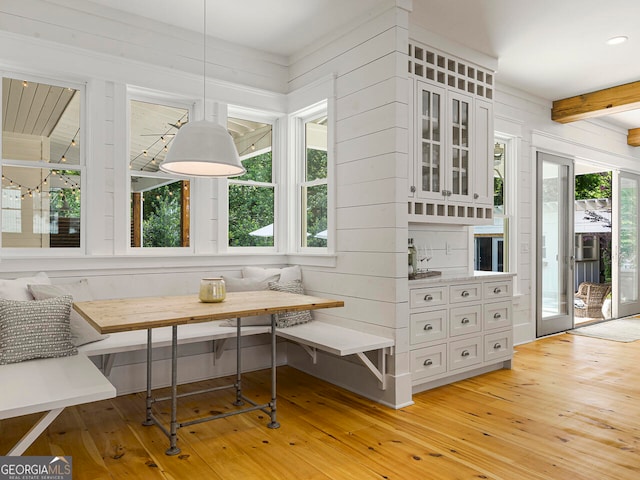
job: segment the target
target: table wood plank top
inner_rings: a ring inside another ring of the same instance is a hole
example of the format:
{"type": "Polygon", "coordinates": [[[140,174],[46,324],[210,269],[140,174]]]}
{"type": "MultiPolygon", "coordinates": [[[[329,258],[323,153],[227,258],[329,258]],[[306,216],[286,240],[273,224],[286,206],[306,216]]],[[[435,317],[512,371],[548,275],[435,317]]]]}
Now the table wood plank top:
{"type": "Polygon", "coordinates": [[[75,310],[101,333],[105,334],[160,327],[277,313],[338,307],[345,306],[343,301],[312,296],[265,290],[266,291],[229,292],[222,303],[206,303],[200,302],[197,295],[147,297],[77,302],[73,305],[75,310]]]}

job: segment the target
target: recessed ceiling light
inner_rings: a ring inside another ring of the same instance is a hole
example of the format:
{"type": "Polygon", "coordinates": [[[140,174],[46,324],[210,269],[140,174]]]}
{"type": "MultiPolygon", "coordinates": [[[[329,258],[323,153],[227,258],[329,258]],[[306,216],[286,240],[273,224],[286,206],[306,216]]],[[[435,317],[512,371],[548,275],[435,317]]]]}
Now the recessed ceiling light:
{"type": "Polygon", "coordinates": [[[605,42],[609,45],[616,45],[621,44],[627,41],[629,37],[625,36],[616,36],[609,39],[605,42]]]}

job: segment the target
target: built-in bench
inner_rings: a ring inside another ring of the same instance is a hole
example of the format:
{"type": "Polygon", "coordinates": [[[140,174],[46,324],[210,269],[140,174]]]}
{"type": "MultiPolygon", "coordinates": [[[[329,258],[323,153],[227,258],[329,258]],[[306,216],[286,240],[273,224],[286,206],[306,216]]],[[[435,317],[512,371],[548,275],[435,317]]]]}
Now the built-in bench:
{"type": "Polygon", "coordinates": [[[0,420],[30,414],[46,412],[40,419],[15,445],[6,455],[20,456],[66,407],[116,397],[116,390],[95,365],[83,353],[73,356],[31,360],[4,365],[0,365],[0,385],[4,386],[0,401],[0,420]]]}
{"type": "MultiPolygon", "coordinates": [[[[300,344],[311,356],[314,362],[317,363],[317,349],[338,356],[356,355],[381,383],[381,388],[386,389],[386,354],[390,354],[395,342],[391,339],[319,321],[277,329],[276,336],[300,344]],[[378,367],[373,363],[365,353],[378,350],[378,367]]],[[[109,377],[116,354],[132,351],[147,349],[147,330],[137,330],[112,334],[106,339],[79,347],[79,351],[90,357],[102,356],[102,372],[109,377]]],[[[222,354],[224,344],[227,339],[236,337],[237,331],[236,326],[226,326],[215,323],[205,322],[203,323],[181,325],[178,329],[178,344],[184,344],[209,341],[213,342],[214,359],[219,359],[222,354]]],[[[152,329],[152,348],[171,346],[171,327],[152,329]]],[[[269,333],[270,326],[242,326],[241,331],[242,337],[269,333]]]]}

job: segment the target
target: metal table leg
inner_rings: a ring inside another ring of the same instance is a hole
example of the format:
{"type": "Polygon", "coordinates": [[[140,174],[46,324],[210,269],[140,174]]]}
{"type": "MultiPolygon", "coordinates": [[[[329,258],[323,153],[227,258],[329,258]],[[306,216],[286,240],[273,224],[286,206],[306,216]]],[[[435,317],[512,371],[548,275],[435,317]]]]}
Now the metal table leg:
{"type": "Polygon", "coordinates": [[[152,417],[152,406],[153,402],[152,393],[152,329],[148,329],[147,332],[147,379],[146,402],[146,420],[142,424],[145,426],[150,426],[154,424],[152,417]]]}
{"type": "Polygon", "coordinates": [[[243,406],[245,403],[242,398],[242,384],[241,349],[241,318],[236,318],[236,326],[237,330],[236,335],[236,349],[237,355],[236,364],[237,368],[236,377],[236,399],[233,404],[236,406],[243,406]]]}
{"type": "Polygon", "coordinates": [[[166,452],[167,455],[175,455],[180,453],[182,451],[176,446],[177,440],[177,376],[177,324],[172,327],[172,359],[171,364],[172,364],[171,387],[171,414],[170,433],[169,437],[170,441],[170,447],[166,452]]]}
{"type": "Polygon", "coordinates": [[[276,429],[280,427],[279,423],[276,419],[276,379],[277,381],[276,372],[276,315],[272,313],[271,318],[271,391],[272,395],[270,416],[272,421],[268,424],[268,428],[276,429]]]}

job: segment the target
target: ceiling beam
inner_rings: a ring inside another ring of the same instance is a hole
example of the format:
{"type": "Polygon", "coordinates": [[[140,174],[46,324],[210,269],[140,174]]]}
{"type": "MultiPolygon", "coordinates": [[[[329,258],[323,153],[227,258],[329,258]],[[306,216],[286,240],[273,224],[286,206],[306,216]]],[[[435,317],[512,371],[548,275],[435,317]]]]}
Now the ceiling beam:
{"type": "Polygon", "coordinates": [[[640,108],[640,81],[634,82],[564,99],[554,101],[552,111],[552,120],[561,123],[566,123],[633,110],[640,108]]]}
{"type": "Polygon", "coordinates": [[[636,128],[634,129],[630,129],[628,132],[627,141],[628,145],[635,147],[639,147],[640,145],[640,128],[636,128]]]}

